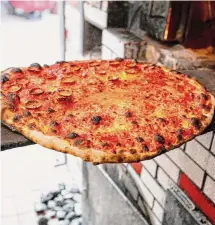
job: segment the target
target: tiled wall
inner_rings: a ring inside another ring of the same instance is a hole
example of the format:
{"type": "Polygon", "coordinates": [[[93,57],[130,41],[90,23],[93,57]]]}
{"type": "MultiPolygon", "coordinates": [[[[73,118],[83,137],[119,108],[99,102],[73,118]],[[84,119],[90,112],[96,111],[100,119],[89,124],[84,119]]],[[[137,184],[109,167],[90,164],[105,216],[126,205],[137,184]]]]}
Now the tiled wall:
{"type": "MultiPolygon", "coordinates": [[[[126,165],[128,171],[133,178],[138,189],[138,194],[136,194],[134,199],[142,210],[148,212],[152,225],[161,225],[163,220],[165,199],[166,197],[166,190],[173,185],[176,185],[181,188],[213,225],[215,222],[215,148],[215,132],[209,132],[209,133],[202,135],[187,143],[179,148],[150,160],[137,163],[133,163],[126,165]],[[143,208],[143,202],[147,204],[143,208]]],[[[109,29],[103,31],[102,40],[102,59],[112,59],[117,57],[126,58],[141,58],[142,50],[144,47],[144,42],[122,29],[109,29]]],[[[133,196],[135,192],[131,184],[127,181],[128,191],[129,189],[133,196]]],[[[156,54],[152,57],[156,58],[156,54]]]]}

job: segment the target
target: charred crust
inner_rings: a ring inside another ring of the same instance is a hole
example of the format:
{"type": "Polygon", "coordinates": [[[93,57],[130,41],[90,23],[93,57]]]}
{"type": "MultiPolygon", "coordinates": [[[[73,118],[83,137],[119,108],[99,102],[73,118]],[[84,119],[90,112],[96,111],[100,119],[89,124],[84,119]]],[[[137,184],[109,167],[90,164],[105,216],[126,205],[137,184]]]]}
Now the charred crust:
{"type": "Polygon", "coordinates": [[[131,154],[135,154],[137,151],[134,149],[130,149],[129,151],[131,154]]]}
{"type": "Polygon", "coordinates": [[[158,153],[161,154],[166,152],[166,148],[163,146],[161,146],[157,148],[158,153]]]}
{"type": "Polygon", "coordinates": [[[23,117],[20,115],[16,115],[15,117],[14,115],[13,122],[17,122],[23,117]]]}
{"type": "Polygon", "coordinates": [[[12,67],[11,72],[16,73],[23,73],[23,71],[19,68],[13,68],[12,67]]]}
{"type": "Polygon", "coordinates": [[[162,144],[166,143],[165,142],[165,140],[163,136],[159,134],[157,134],[154,136],[154,140],[159,143],[162,144]]]}
{"type": "Polygon", "coordinates": [[[137,142],[141,143],[142,142],[145,140],[141,137],[136,137],[137,142]]]}
{"type": "Polygon", "coordinates": [[[43,65],[45,68],[49,68],[49,65],[45,64],[43,65]]]}
{"type": "Polygon", "coordinates": [[[94,116],[91,118],[91,122],[96,125],[99,124],[102,119],[100,116],[94,116]]]}
{"type": "Polygon", "coordinates": [[[126,118],[132,117],[132,113],[129,111],[125,113],[125,117],[128,117],[126,118]]]}
{"type": "Polygon", "coordinates": [[[122,58],[118,57],[114,59],[120,62],[124,61],[124,59],[122,58]]]}
{"type": "Polygon", "coordinates": [[[28,111],[26,111],[22,114],[26,117],[32,116],[30,115],[32,114],[28,111]]]}
{"type": "Polygon", "coordinates": [[[183,139],[182,134],[183,134],[183,130],[181,129],[179,129],[176,134],[176,137],[178,141],[181,141],[183,139]]]}
{"type": "Polygon", "coordinates": [[[145,152],[148,152],[149,150],[148,146],[145,144],[144,145],[143,143],[142,148],[145,152]]]}
{"type": "Polygon", "coordinates": [[[205,109],[206,111],[210,111],[211,109],[211,105],[207,105],[203,104],[202,106],[204,110],[205,109]]]}
{"type": "Polygon", "coordinates": [[[48,112],[51,113],[55,112],[56,111],[51,108],[48,108],[48,112]]]}
{"type": "Polygon", "coordinates": [[[51,121],[51,126],[58,126],[60,124],[56,121],[51,121]]]}
{"type": "Polygon", "coordinates": [[[76,139],[78,140],[74,141],[74,145],[76,146],[80,146],[83,141],[83,139],[76,139]]]}
{"type": "Polygon", "coordinates": [[[191,118],[191,122],[194,127],[198,130],[200,130],[202,126],[202,125],[199,119],[197,118],[191,118]]]}
{"type": "Polygon", "coordinates": [[[59,64],[66,63],[66,61],[56,61],[56,64],[59,64]]]}
{"type": "Polygon", "coordinates": [[[203,93],[201,93],[201,95],[206,102],[208,99],[208,95],[207,95],[203,93]]]}
{"type": "Polygon", "coordinates": [[[6,73],[2,75],[1,76],[1,82],[2,84],[7,82],[8,81],[9,81],[8,75],[10,74],[6,73]]]}
{"type": "Polygon", "coordinates": [[[104,143],[102,143],[102,147],[106,147],[111,146],[106,142],[104,143]]]}
{"type": "Polygon", "coordinates": [[[73,132],[69,134],[65,137],[67,138],[72,139],[79,137],[79,135],[77,133],[73,132]]]}
{"type": "Polygon", "coordinates": [[[122,145],[118,142],[117,141],[116,146],[120,146],[122,145]]]}
{"type": "Polygon", "coordinates": [[[33,68],[42,69],[41,65],[38,63],[33,63],[28,67],[33,68]]]}
{"type": "Polygon", "coordinates": [[[118,158],[118,162],[123,162],[123,157],[119,156],[118,156],[117,160],[118,158]]]}

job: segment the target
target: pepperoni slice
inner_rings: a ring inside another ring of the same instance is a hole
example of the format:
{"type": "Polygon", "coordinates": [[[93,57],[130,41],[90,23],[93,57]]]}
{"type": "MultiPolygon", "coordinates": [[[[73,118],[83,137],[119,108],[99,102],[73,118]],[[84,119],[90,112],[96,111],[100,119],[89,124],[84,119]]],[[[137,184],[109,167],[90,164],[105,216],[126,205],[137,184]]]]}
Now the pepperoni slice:
{"type": "Polygon", "coordinates": [[[44,90],[40,88],[35,88],[31,90],[30,93],[32,95],[40,95],[44,93],[44,90]]]}
{"type": "Polygon", "coordinates": [[[14,86],[10,86],[8,90],[9,92],[13,93],[18,91],[22,88],[21,87],[20,85],[12,85],[14,86]]]}
{"type": "Polygon", "coordinates": [[[113,61],[108,63],[110,64],[109,65],[113,66],[117,66],[121,63],[117,61],[113,61]]]}
{"type": "Polygon", "coordinates": [[[134,74],[136,71],[133,69],[126,69],[125,72],[129,74],[134,74]]]}
{"type": "Polygon", "coordinates": [[[66,89],[63,89],[58,91],[59,95],[66,97],[68,97],[72,95],[72,92],[70,90],[66,89]]]}
{"type": "Polygon", "coordinates": [[[134,68],[136,65],[136,63],[134,62],[132,63],[130,63],[126,64],[126,67],[130,68],[134,68]]]}
{"type": "Polygon", "coordinates": [[[75,84],[76,83],[76,79],[75,81],[74,77],[65,77],[67,78],[63,78],[61,81],[62,83],[69,84],[75,84]]]}
{"type": "Polygon", "coordinates": [[[35,109],[40,107],[41,105],[42,104],[38,101],[34,100],[31,100],[25,103],[25,107],[28,109],[35,109]]]}

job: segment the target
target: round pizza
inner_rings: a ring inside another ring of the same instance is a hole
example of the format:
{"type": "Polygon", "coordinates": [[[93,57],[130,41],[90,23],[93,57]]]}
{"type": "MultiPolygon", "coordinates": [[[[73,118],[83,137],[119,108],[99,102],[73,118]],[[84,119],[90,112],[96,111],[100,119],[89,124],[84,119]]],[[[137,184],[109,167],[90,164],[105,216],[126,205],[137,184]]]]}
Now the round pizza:
{"type": "Polygon", "coordinates": [[[1,110],[3,123],[16,130],[34,142],[51,149],[75,155],[95,164],[104,163],[136,162],[155,157],[179,146],[198,135],[210,124],[214,111],[214,97],[200,84],[194,79],[184,74],[147,63],[124,59],[114,60],[96,60],[67,62],[63,61],[50,65],[42,66],[35,62],[26,68],[10,68],[1,73],[1,93],[2,105],[1,110]]]}

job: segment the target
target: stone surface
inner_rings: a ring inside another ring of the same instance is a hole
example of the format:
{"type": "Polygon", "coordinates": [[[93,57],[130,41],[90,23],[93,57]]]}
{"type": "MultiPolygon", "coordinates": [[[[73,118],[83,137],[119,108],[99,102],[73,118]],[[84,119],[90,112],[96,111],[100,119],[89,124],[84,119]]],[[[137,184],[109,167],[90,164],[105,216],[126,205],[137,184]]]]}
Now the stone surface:
{"type": "Polygon", "coordinates": [[[68,204],[63,205],[63,209],[68,212],[69,212],[73,211],[74,207],[74,203],[72,202],[70,203],[66,203],[68,204]]]}
{"type": "Polygon", "coordinates": [[[48,208],[54,208],[56,206],[56,202],[52,200],[50,200],[50,202],[49,200],[47,204],[48,208]]]}
{"type": "Polygon", "coordinates": [[[70,224],[68,225],[81,225],[81,222],[79,218],[75,218],[77,219],[72,220],[70,224]]]}
{"type": "Polygon", "coordinates": [[[76,215],[77,216],[81,216],[82,212],[82,208],[80,203],[76,203],[74,206],[74,211],[76,215]]]}
{"type": "Polygon", "coordinates": [[[65,218],[69,220],[71,220],[76,217],[76,216],[75,212],[72,211],[68,213],[65,218]]]}
{"type": "Polygon", "coordinates": [[[48,219],[44,217],[40,218],[38,221],[38,225],[48,225],[48,219]]]}
{"type": "Polygon", "coordinates": [[[49,219],[55,217],[56,213],[57,212],[53,210],[50,210],[46,211],[46,217],[49,219]]]}
{"type": "Polygon", "coordinates": [[[35,212],[38,213],[43,213],[47,208],[46,204],[42,203],[36,203],[35,206],[35,212]]]}
{"type": "Polygon", "coordinates": [[[70,221],[66,219],[59,221],[59,225],[69,225],[70,223],[70,221]]]}
{"type": "Polygon", "coordinates": [[[57,211],[56,216],[58,219],[64,219],[66,215],[66,211],[60,210],[62,211],[57,211]]]}

